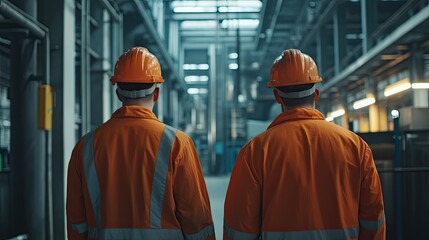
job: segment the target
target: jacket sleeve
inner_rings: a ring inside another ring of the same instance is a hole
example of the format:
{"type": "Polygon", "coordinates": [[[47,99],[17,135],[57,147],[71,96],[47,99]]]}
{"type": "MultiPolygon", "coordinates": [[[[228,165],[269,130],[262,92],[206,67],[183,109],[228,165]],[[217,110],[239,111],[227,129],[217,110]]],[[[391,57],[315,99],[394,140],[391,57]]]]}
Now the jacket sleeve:
{"type": "Polygon", "coordinates": [[[178,156],[176,169],[173,176],[173,192],[176,205],[176,214],[181,226],[186,239],[203,240],[215,240],[215,235],[210,206],[209,198],[200,164],[199,159],[192,141],[188,136],[186,140],[180,143],[181,149],[178,156]]]}
{"type": "Polygon", "coordinates": [[[379,177],[370,148],[366,146],[364,158],[362,164],[362,174],[363,178],[361,184],[359,207],[359,240],[367,239],[382,240],[386,239],[386,228],[382,190],[379,177]]]}
{"type": "Polygon", "coordinates": [[[67,217],[67,234],[69,240],[86,240],[88,231],[87,226],[87,221],[84,203],[83,191],[82,186],[82,172],[83,168],[82,157],[82,141],[80,141],[75,147],[72,153],[68,168],[67,185],[66,211],[67,217]]]}
{"type": "Polygon", "coordinates": [[[240,152],[238,156],[232,172],[227,192],[224,209],[224,226],[223,235],[224,239],[228,240],[243,239],[248,240],[259,239],[261,222],[261,200],[262,188],[260,183],[261,181],[257,177],[256,171],[252,163],[252,156],[248,153],[249,149],[245,146],[240,152]]]}

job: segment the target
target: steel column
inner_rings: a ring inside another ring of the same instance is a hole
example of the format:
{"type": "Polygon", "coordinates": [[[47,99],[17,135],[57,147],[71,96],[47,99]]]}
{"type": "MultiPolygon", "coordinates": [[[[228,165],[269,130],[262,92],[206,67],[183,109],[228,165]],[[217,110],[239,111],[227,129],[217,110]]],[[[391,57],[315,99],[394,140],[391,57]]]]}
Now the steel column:
{"type": "MultiPolygon", "coordinates": [[[[427,80],[425,80],[424,67],[425,62],[424,55],[424,51],[420,49],[418,49],[418,46],[414,45],[412,51],[410,65],[410,75],[411,81],[412,83],[419,82],[427,82],[427,80]]],[[[426,89],[413,89],[412,94],[412,102],[414,107],[425,107],[425,108],[429,107],[429,103],[428,90],[426,89]]]]}
{"type": "MultiPolygon", "coordinates": [[[[30,38],[25,38],[22,36],[17,36],[12,40],[11,55],[11,80],[10,84],[11,98],[11,186],[13,186],[11,193],[13,214],[12,216],[12,235],[27,234],[32,239],[46,239],[46,145],[45,147],[46,140],[44,132],[37,127],[37,109],[34,105],[37,101],[38,92],[37,71],[36,61],[38,52],[36,39],[30,38]]],[[[30,16],[35,19],[37,15],[37,1],[27,0],[14,1],[16,5],[30,16]]]]}
{"type": "MultiPolygon", "coordinates": [[[[402,179],[400,174],[395,174],[395,192],[394,190],[395,198],[394,202],[395,206],[395,222],[396,236],[396,240],[403,240],[403,225],[402,221],[403,217],[402,210],[402,179]]],[[[399,120],[400,115],[393,117],[394,125],[394,137],[395,147],[394,164],[394,168],[402,168],[402,162],[401,158],[402,154],[402,135],[400,131],[399,120]]]]}
{"type": "Polygon", "coordinates": [[[345,12],[343,8],[344,4],[339,4],[336,8],[333,16],[334,34],[333,40],[334,42],[334,64],[335,74],[338,74],[342,68],[341,60],[344,58],[346,49],[346,41],[345,37],[346,25],[346,19],[345,12]]]}
{"type": "Polygon", "coordinates": [[[328,59],[327,54],[328,43],[327,34],[325,34],[326,30],[326,26],[322,25],[319,30],[317,34],[317,64],[320,75],[322,75],[323,76],[327,69],[327,63],[328,59]]]}
{"type": "Polygon", "coordinates": [[[363,53],[366,53],[374,44],[374,40],[372,36],[373,33],[376,28],[377,20],[377,1],[371,0],[361,0],[361,15],[362,37],[362,47],[363,53]]]}
{"type": "Polygon", "coordinates": [[[210,69],[208,95],[208,108],[207,106],[208,112],[208,148],[209,152],[208,161],[212,171],[216,168],[217,165],[215,148],[216,138],[216,117],[217,101],[216,103],[217,95],[217,84],[216,51],[216,45],[213,44],[209,46],[208,52],[210,69]]]}
{"type": "Polygon", "coordinates": [[[80,34],[81,38],[80,53],[80,92],[81,126],[81,130],[80,135],[84,135],[92,129],[91,122],[91,96],[90,67],[91,65],[89,52],[90,42],[90,0],[81,0],[81,28],[80,34]]]}
{"type": "Polygon", "coordinates": [[[50,239],[61,240],[66,239],[65,232],[66,221],[65,212],[65,198],[67,167],[73,147],[76,142],[77,131],[75,129],[75,105],[76,107],[75,92],[76,83],[75,74],[75,32],[68,29],[75,29],[75,0],[58,0],[56,1],[44,0],[43,5],[44,17],[43,21],[50,30],[50,38],[52,45],[56,47],[50,50],[52,66],[49,71],[52,77],[52,85],[55,90],[55,106],[53,114],[53,121],[52,142],[55,144],[52,150],[52,158],[56,160],[52,162],[52,177],[53,181],[52,185],[53,211],[53,237],[50,239]],[[51,14],[52,8],[60,14],[51,14]]]}

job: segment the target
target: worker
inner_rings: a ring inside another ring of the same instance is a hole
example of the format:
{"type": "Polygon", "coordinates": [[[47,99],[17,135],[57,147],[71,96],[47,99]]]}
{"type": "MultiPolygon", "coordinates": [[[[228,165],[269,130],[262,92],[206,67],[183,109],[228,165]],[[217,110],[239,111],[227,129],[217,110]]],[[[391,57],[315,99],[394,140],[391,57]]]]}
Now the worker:
{"type": "Polygon", "coordinates": [[[193,142],[185,133],[160,122],[152,111],[155,103],[160,95],[159,84],[164,83],[158,59],[145,48],[135,46],[118,58],[111,81],[118,86],[116,93],[123,106],[113,113],[111,119],[80,139],[73,151],[69,163],[67,185],[67,201],[66,205],[68,240],[82,239],[153,239],[190,239],[194,240],[215,239],[210,204],[199,160],[193,142]]]}
{"type": "Polygon", "coordinates": [[[272,65],[268,87],[273,88],[274,97],[282,107],[282,112],[269,126],[267,130],[250,140],[240,151],[231,175],[225,202],[224,215],[224,239],[242,240],[263,239],[273,240],[282,239],[327,239],[372,239],[381,240],[385,239],[385,219],[381,185],[370,148],[362,139],[350,131],[325,120],[324,115],[314,108],[320,94],[315,84],[322,82],[315,63],[312,58],[296,49],[290,49],[283,52],[272,65]]]}

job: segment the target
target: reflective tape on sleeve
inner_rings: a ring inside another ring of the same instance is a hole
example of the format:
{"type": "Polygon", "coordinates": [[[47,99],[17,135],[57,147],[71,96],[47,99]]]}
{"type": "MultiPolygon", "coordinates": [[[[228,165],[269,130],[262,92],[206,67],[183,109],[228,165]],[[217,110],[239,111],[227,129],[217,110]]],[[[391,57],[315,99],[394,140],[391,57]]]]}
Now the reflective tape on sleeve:
{"type": "Polygon", "coordinates": [[[170,154],[177,130],[167,125],[166,126],[163,133],[161,139],[160,144],[157,155],[154,176],[152,186],[150,208],[150,228],[161,228],[161,221],[162,209],[164,197],[166,180],[167,176],[170,159],[170,154]]]}
{"type": "Polygon", "coordinates": [[[214,228],[213,224],[204,228],[200,231],[196,233],[192,234],[185,234],[185,240],[203,240],[208,238],[214,235],[214,228]]]}
{"type": "Polygon", "coordinates": [[[84,146],[83,159],[84,160],[85,176],[90,199],[96,222],[96,227],[101,227],[101,215],[100,188],[96,168],[94,158],[94,135],[95,131],[92,131],[84,136],[83,142],[84,146]]]}
{"type": "Polygon", "coordinates": [[[70,223],[72,230],[80,234],[88,232],[88,227],[86,222],[78,224],[76,224],[70,223]]]}
{"type": "Polygon", "coordinates": [[[385,215],[383,211],[383,214],[380,220],[376,221],[359,220],[360,226],[366,229],[366,230],[375,231],[376,231],[384,224],[385,220],[385,215]]]}
{"type": "Polygon", "coordinates": [[[167,239],[182,240],[184,239],[182,233],[181,229],[149,229],[127,228],[111,228],[107,229],[93,228],[90,227],[88,233],[88,237],[92,239],[103,240],[139,240],[137,239],[154,240],[167,239]]]}
{"type": "Polygon", "coordinates": [[[224,230],[228,238],[235,240],[254,240],[258,239],[259,235],[259,234],[246,233],[244,232],[237,231],[228,226],[228,225],[224,220],[224,230]]]}
{"type": "Polygon", "coordinates": [[[301,240],[314,239],[325,240],[340,239],[344,239],[357,238],[359,235],[359,231],[358,227],[352,227],[350,228],[339,229],[317,230],[302,231],[286,232],[262,232],[262,239],[267,240],[287,239],[290,240],[301,240]]]}

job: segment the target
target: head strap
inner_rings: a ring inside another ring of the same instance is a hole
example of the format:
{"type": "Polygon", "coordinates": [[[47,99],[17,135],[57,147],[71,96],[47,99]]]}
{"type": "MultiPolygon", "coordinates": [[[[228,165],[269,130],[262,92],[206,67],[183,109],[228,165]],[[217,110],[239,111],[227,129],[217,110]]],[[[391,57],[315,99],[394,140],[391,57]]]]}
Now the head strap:
{"type": "Polygon", "coordinates": [[[120,95],[124,97],[134,99],[139,98],[143,98],[153,93],[154,91],[158,86],[158,84],[153,84],[153,86],[147,89],[139,90],[130,90],[132,91],[122,89],[118,86],[117,90],[120,95]]]}
{"type": "Polygon", "coordinates": [[[303,98],[311,95],[315,92],[316,86],[316,84],[314,84],[312,88],[306,90],[295,92],[283,92],[278,89],[277,88],[278,95],[284,98],[290,98],[294,99],[299,98],[303,98]]]}

